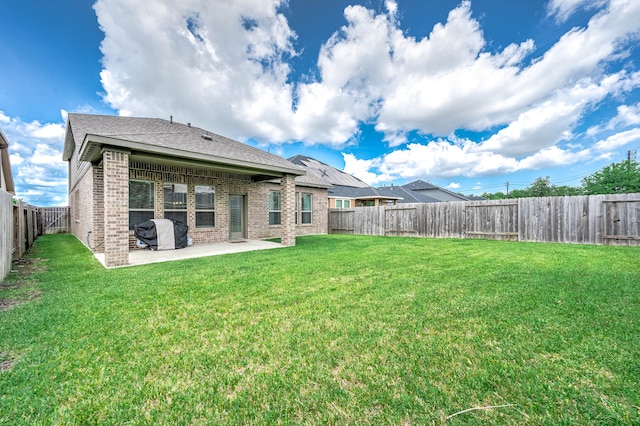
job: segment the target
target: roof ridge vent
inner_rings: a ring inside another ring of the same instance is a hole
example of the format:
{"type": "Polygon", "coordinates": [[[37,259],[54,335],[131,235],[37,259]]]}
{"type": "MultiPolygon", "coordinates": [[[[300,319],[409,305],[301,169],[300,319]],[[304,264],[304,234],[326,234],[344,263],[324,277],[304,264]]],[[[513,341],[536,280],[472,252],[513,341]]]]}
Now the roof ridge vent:
{"type": "Polygon", "coordinates": [[[206,140],[211,141],[213,140],[212,136],[207,134],[202,134],[201,137],[206,140]]]}

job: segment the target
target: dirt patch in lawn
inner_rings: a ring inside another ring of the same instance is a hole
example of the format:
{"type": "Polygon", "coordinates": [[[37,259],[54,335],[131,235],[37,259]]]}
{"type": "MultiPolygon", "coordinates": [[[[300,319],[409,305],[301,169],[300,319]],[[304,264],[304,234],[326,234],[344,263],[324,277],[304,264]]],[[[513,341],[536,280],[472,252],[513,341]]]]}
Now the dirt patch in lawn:
{"type": "Polygon", "coordinates": [[[45,272],[47,268],[46,269],[46,265],[42,264],[42,259],[38,258],[23,258],[12,262],[12,272],[15,272],[19,275],[30,275],[34,273],[45,272]]]}
{"type": "Polygon", "coordinates": [[[7,311],[19,305],[33,301],[37,299],[41,296],[41,292],[38,290],[32,290],[27,293],[18,295],[8,298],[0,298],[0,312],[7,311]]]}
{"type": "Polygon", "coordinates": [[[4,352],[0,352],[0,371],[7,371],[12,369],[14,362],[14,360],[5,353],[4,352]]]}
{"type": "Polygon", "coordinates": [[[7,311],[21,304],[27,303],[37,299],[41,296],[41,291],[36,288],[37,283],[32,277],[33,273],[38,273],[46,271],[46,267],[39,258],[24,258],[13,262],[12,265],[11,273],[4,281],[0,283],[0,312],[7,311]]]}

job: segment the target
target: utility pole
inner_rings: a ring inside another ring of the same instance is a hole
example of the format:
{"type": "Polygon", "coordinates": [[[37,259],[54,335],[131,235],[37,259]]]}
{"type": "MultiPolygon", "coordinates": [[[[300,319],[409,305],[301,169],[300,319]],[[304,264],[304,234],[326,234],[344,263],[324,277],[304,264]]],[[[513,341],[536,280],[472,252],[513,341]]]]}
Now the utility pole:
{"type": "Polygon", "coordinates": [[[506,184],[506,195],[508,198],[509,192],[509,183],[508,181],[504,184],[506,184]]]}

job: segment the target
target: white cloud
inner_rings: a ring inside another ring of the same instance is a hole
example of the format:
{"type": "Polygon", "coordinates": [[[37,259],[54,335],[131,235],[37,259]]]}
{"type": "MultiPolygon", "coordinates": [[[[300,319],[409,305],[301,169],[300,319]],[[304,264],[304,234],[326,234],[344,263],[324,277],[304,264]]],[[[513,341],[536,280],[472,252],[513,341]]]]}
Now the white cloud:
{"type": "MultiPolygon", "coordinates": [[[[482,145],[468,140],[458,139],[454,141],[441,139],[425,144],[408,144],[406,148],[398,149],[380,157],[366,160],[350,155],[348,159],[349,168],[344,170],[361,178],[367,182],[388,182],[398,179],[409,180],[425,178],[438,179],[457,177],[492,176],[530,170],[539,170],[543,168],[565,166],[590,160],[594,152],[589,149],[562,149],[556,146],[545,148],[522,158],[498,154],[484,149],[482,145]]],[[[348,157],[343,153],[346,163],[348,157]]]]}
{"type": "Polygon", "coordinates": [[[459,189],[461,185],[460,184],[460,183],[455,182],[451,182],[446,188],[454,190],[457,189],[459,189]]]}
{"type": "Polygon", "coordinates": [[[342,153],[345,164],[344,171],[360,179],[366,183],[373,186],[385,181],[384,177],[370,171],[371,168],[377,167],[377,160],[367,160],[357,159],[353,154],[342,153]]]}
{"type": "Polygon", "coordinates": [[[39,177],[24,177],[24,182],[29,185],[38,187],[55,188],[66,188],[67,184],[67,179],[53,179],[49,178],[45,180],[39,177]]]}
{"type": "Polygon", "coordinates": [[[66,111],[61,111],[61,123],[42,123],[38,121],[26,122],[17,117],[9,117],[0,111],[0,120],[3,124],[2,128],[9,142],[9,150],[16,191],[18,197],[31,204],[38,206],[61,205],[61,200],[66,202],[67,186],[67,165],[62,159],[62,150],[64,135],[64,124],[63,120],[66,116],[66,111]]]}
{"type": "Polygon", "coordinates": [[[561,149],[556,146],[552,146],[541,150],[530,156],[519,161],[518,166],[518,170],[539,170],[544,168],[564,166],[588,159],[591,154],[589,150],[584,150],[576,152],[561,149]]]}
{"type": "Polygon", "coordinates": [[[190,122],[233,137],[252,137],[263,139],[283,140],[291,137],[287,116],[291,114],[291,88],[286,80],[290,70],[285,58],[296,54],[291,45],[295,35],[278,9],[283,3],[279,0],[240,0],[212,6],[208,0],[193,0],[181,2],[157,1],[152,8],[144,3],[121,0],[98,0],[94,6],[100,26],[105,33],[105,38],[101,46],[104,68],[100,75],[106,93],[105,101],[125,115],[137,115],[167,117],[173,115],[177,121],[190,122]]]}
{"type": "Polygon", "coordinates": [[[482,149],[509,155],[530,155],[540,150],[546,149],[561,141],[568,140],[573,136],[570,130],[581,117],[587,107],[602,100],[611,93],[617,92],[628,79],[625,73],[610,76],[599,83],[595,83],[586,78],[578,82],[572,87],[557,91],[554,96],[538,105],[533,106],[522,113],[506,127],[490,137],[486,142],[482,144],[482,149]]]}
{"type": "Polygon", "coordinates": [[[10,156],[10,161],[13,169],[14,168],[24,162],[24,158],[18,153],[11,153],[10,156]]]}
{"type": "Polygon", "coordinates": [[[49,165],[54,164],[61,161],[62,157],[62,152],[54,149],[50,146],[42,143],[38,143],[36,147],[30,160],[32,164],[45,165],[49,165]]]}
{"type": "Polygon", "coordinates": [[[566,21],[569,17],[579,9],[582,8],[588,9],[602,6],[607,1],[601,0],[550,0],[548,6],[548,16],[555,16],[557,21],[562,22],[566,21]]]}
{"type": "Polygon", "coordinates": [[[64,137],[65,131],[65,123],[50,123],[42,125],[36,121],[31,124],[35,127],[34,128],[31,134],[32,137],[42,139],[59,139],[64,137]]]}
{"type": "Polygon", "coordinates": [[[622,105],[617,107],[618,114],[615,120],[615,125],[619,124],[624,126],[635,125],[640,125],[640,102],[632,106],[622,105]]]}
{"type": "MultiPolygon", "coordinates": [[[[640,28],[640,1],[611,0],[607,8],[593,16],[586,28],[575,28],[562,36],[550,49],[534,58],[535,42],[531,39],[491,52],[468,0],[451,10],[445,23],[435,25],[429,35],[421,38],[408,37],[400,27],[398,2],[385,1],[385,11],[378,13],[363,6],[348,6],[344,11],[346,24],[322,46],[317,62],[318,74],[293,82],[288,59],[298,54],[292,46],[297,34],[278,9],[286,6],[285,0],[244,0],[211,6],[207,0],[193,0],[178,3],[159,0],[154,8],[125,0],[98,0],[94,7],[105,36],[102,46],[104,69],[101,74],[106,102],[123,114],[166,117],[173,115],[176,120],[196,124],[238,139],[254,138],[261,142],[278,143],[297,141],[340,148],[356,140],[362,123],[372,123],[392,148],[406,143],[406,132],[444,137],[459,129],[482,131],[499,127],[505,128],[483,147],[497,155],[530,155],[572,136],[572,129],[585,111],[614,91],[606,86],[605,64],[623,55],[625,45],[640,28]]],[[[567,16],[578,8],[602,6],[597,0],[551,2],[548,10],[558,16],[567,16]]],[[[628,77],[626,91],[638,86],[628,77]]]]}
{"type": "Polygon", "coordinates": [[[640,141],[640,128],[635,128],[633,129],[614,134],[610,136],[603,140],[598,141],[594,146],[594,149],[598,151],[611,151],[626,145],[633,142],[640,141]]]}
{"type": "Polygon", "coordinates": [[[23,200],[31,198],[42,197],[40,196],[44,195],[44,191],[43,190],[29,189],[25,191],[23,191],[19,194],[19,198],[23,199],[23,200]]]}
{"type": "Polygon", "coordinates": [[[413,143],[407,145],[406,149],[399,149],[374,160],[380,171],[391,178],[412,179],[428,176],[433,179],[440,178],[449,178],[459,176],[470,176],[491,175],[513,172],[518,170],[518,160],[489,152],[482,152],[474,142],[466,140],[459,140],[454,143],[443,139],[423,144],[413,143]]]}

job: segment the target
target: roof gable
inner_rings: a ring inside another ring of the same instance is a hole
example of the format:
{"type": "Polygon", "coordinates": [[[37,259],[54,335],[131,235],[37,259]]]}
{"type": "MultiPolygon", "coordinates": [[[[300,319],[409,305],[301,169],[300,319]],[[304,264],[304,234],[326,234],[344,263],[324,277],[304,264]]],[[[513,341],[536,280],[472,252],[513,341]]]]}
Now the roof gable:
{"type": "Polygon", "coordinates": [[[402,187],[413,192],[426,194],[439,201],[468,201],[468,198],[443,188],[421,180],[417,180],[404,185],[402,187]]]}
{"type": "Polygon", "coordinates": [[[431,189],[435,189],[440,188],[430,183],[426,182],[422,180],[417,180],[406,184],[401,186],[413,191],[418,190],[431,189]]]}

